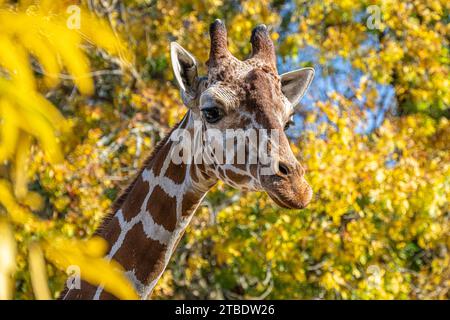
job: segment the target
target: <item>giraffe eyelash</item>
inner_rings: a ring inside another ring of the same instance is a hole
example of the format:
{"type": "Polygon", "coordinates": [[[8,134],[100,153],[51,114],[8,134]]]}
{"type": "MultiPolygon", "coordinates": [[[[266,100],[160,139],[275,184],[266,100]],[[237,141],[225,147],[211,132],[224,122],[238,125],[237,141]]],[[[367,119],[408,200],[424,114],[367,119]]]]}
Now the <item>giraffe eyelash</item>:
{"type": "Polygon", "coordinates": [[[284,130],[287,130],[290,126],[294,124],[294,117],[295,116],[291,115],[288,121],[285,125],[284,130]]]}

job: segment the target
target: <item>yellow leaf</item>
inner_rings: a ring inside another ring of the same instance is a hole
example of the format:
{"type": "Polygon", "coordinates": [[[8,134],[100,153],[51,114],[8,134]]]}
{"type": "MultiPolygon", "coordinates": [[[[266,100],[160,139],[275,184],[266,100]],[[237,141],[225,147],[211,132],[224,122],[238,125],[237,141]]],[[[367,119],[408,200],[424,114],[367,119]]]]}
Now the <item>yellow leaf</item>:
{"type": "Polygon", "coordinates": [[[50,292],[47,283],[48,282],[47,277],[45,261],[41,247],[36,243],[32,243],[29,247],[29,264],[30,274],[34,295],[37,300],[50,300],[51,298],[50,292]]]}
{"type": "Polygon", "coordinates": [[[7,300],[12,298],[13,286],[12,275],[16,267],[15,257],[16,255],[16,245],[11,227],[7,223],[4,219],[0,219],[0,300],[7,300]]]}
{"type": "Polygon", "coordinates": [[[31,141],[31,136],[22,133],[19,138],[18,145],[16,153],[16,157],[14,175],[14,193],[18,199],[24,199],[27,193],[28,188],[27,183],[28,185],[28,164],[30,155],[31,141]]]}
{"type": "Polygon", "coordinates": [[[122,267],[116,261],[109,261],[104,258],[105,245],[98,245],[103,240],[97,237],[87,241],[75,240],[69,240],[59,237],[51,239],[47,239],[43,245],[47,258],[55,264],[60,269],[65,270],[70,266],[76,265],[81,269],[81,278],[94,285],[102,285],[106,290],[120,299],[138,299],[136,292],[126,276],[122,267]]]}
{"type": "Polygon", "coordinates": [[[10,217],[12,222],[19,225],[25,225],[29,229],[36,231],[42,231],[46,230],[52,226],[53,222],[47,222],[41,221],[35,217],[32,213],[17,203],[13,195],[11,184],[7,181],[3,179],[0,179],[0,203],[6,210],[10,217]]]}

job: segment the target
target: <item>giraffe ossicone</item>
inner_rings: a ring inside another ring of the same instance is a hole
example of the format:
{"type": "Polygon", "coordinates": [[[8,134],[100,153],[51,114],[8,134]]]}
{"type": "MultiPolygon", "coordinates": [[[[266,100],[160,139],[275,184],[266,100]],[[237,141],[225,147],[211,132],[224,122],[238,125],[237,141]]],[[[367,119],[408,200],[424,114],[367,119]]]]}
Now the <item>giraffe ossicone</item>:
{"type": "MultiPolygon", "coordinates": [[[[278,75],[274,45],[265,26],[261,25],[254,29],[251,37],[252,55],[243,61],[237,59],[228,51],[226,27],[219,19],[210,26],[211,45],[206,76],[199,76],[197,68],[198,64],[193,55],[176,43],[171,43],[171,56],[174,75],[180,89],[182,100],[189,109],[179,124],[160,142],[132,182],[114,204],[110,215],[102,224],[97,233],[109,243],[109,251],[106,258],[119,262],[142,299],[147,299],[164,271],[177,245],[197,208],[208,191],[219,179],[238,189],[265,191],[279,206],[300,210],[309,204],[313,191],[304,178],[305,171],[292,152],[284,130],[293,115],[294,108],[310,85],[314,75],[313,68],[305,68],[278,75]]],[[[113,295],[104,290],[102,286],[97,287],[83,281],[79,289],[66,289],[60,297],[64,299],[115,299],[113,295]]]]}

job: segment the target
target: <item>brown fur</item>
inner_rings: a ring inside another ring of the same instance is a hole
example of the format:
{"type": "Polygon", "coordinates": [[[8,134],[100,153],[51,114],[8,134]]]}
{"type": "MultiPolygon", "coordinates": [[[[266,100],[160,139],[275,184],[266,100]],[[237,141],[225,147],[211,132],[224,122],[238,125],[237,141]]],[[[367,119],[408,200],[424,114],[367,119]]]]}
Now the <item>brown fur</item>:
{"type": "Polygon", "coordinates": [[[119,250],[114,257],[115,260],[120,261],[125,270],[135,270],[135,274],[138,280],[146,284],[149,277],[154,276],[163,269],[161,265],[167,247],[154,240],[148,238],[143,231],[142,224],[136,224],[130,231],[122,246],[128,250],[119,250]],[[144,265],[152,267],[152,272],[150,275],[147,268],[142,268],[144,265]]]}
{"type": "Polygon", "coordinates": [[[147,210],[152,213],[153,220],[158,224],[163,226],[167,230],[172,232],[175,229],[177,220],[176,213],[176,203],[174,202],[174,198],[168,196],[160,186],[156,186],[153,191],[151,197],[156,201],[148,201],[147,206],[147,210]]]}

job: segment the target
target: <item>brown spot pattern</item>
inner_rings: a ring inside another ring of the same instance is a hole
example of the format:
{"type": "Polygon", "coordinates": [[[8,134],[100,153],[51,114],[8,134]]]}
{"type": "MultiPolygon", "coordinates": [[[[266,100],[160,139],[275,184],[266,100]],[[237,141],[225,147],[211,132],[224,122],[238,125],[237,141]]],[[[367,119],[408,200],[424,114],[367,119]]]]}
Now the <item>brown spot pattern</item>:
{"type": "Polygon", "coordinates": [[[129,231],[121,247],[114,256],[113,259],[119,262],[123,266],[125,270],[135,270],[136,278],[143,283],[147,283],[157,274],[163,270],[164,256],[167,247],[152,239],[147,238],[141,223],[138,223],[129,231]]]}
{"type": "Polygon", "coordinates": [[[156,186],[153,191],[147,204],[147,211],[152,217],[154,221],[158,224],[163,226],[167,230],[173,232],[176,226],[176,199],[168,196],[160,186],[156,186]]]}
{"type": "Polygon", "coordinates": [[[149,191],[149,183],[143,180],[141,174],[137,179],[131,191],[129,192],[133,195],[132,197],[128,196],[123,204],[122,209],[123,215],[126,221],[129,221],[135,216],[139,213],[145,199],[149,191]]]}

